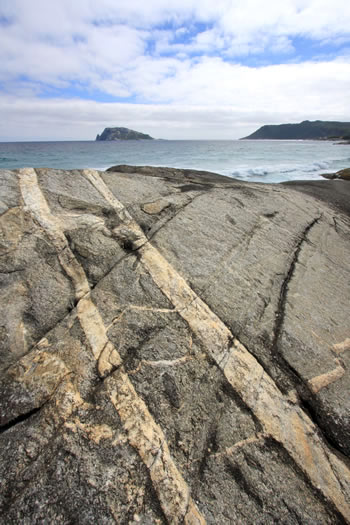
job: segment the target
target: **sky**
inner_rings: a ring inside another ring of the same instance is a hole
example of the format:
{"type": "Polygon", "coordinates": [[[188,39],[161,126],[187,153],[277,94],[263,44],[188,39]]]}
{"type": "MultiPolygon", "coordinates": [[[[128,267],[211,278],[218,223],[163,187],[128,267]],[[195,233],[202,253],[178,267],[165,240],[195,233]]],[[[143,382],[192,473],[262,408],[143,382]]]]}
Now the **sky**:
{"type": "Polygon", "coordinates": [[[236,139],[249,134],[262,125],[320,119],[350,121],[350,0],[172,0],[21,0],[0,0],[0,141],[61,140],[92,140],[106,127],[121,126],[147,133],[156,138],[171,139],[236,139]]]}

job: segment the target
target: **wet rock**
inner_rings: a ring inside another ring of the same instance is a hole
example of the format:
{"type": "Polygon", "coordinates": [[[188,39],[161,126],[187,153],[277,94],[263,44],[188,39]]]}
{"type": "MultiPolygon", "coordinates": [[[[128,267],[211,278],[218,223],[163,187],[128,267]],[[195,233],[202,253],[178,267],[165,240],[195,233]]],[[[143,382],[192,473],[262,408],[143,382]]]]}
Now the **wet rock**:
{"type": "Polygon", "coordinates": [[[350,168],[346,168],[348,169],[343,169],[339,171],[334,173],[330,173],[322,174],[323,177],[329,179],[337,179],[350,180],[350,168]]]}

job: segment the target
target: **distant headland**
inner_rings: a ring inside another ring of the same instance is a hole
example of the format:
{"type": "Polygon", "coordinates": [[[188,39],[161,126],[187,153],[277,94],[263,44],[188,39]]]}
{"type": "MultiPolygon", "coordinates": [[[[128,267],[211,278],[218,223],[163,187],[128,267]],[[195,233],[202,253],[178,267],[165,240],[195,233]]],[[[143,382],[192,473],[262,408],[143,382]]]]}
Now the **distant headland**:
{"type": "Polygon", "coordinates": [[[149,135],[123,127],[116,127],[112,128],[105,128],[101,135],[97,134],[96,141],[106,141],[129,140],[153,140],[153,138],[149,135]]]}
{"type": "Polygon", "coordinates": [[[324,121],[309,121],[307,120],[300,123],[296,124],[265,125],[250,135],[241,139],[260,139],[293,140],[350,140],[350,122],[324,121]]]}

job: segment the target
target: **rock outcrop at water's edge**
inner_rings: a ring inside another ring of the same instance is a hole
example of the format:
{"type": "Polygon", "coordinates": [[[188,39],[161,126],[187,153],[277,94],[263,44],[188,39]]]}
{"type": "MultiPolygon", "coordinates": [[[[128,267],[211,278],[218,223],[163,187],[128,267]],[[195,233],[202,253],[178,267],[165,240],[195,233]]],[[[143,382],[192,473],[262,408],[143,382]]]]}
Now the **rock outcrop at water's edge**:
{"type": "Polygon", "coordinates": [[[204,172],[119,166],[114,171],[30,169],[1,172],[0,229],[1,334],[0,415],[0,513],[4,523],[165,524],[346,523],[350,521],[350,395],[350,315],[350,221],[345,208],[308,195],[295,186],[246,183],[204,172]]]}
{"type": "Polygon", "coordinates": [[[96,141],[107,141],[130,140],[153,140],[153,138],[149,135],[123,127],[116,127],[112,128],[105,128],[101,135],[97,134],[96,141]]]}
{"type": "Polygon", "coordinates": [[[329,179],[341,179],[350,181],[350,168],[346,168],[338,171],[334,173],[328,173],[322,174],[322,177],[329,179]]]}

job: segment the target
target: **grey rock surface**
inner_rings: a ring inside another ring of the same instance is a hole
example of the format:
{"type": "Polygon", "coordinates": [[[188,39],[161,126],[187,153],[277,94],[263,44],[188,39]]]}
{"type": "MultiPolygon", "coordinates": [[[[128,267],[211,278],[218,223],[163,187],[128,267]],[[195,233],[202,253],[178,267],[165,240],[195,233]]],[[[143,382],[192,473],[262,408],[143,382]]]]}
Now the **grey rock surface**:
{"type": "Polygon", "coordinates": [[[309,187],[244,183],[205,172],[164,168],[117,166],[107,171],[30,169],[0,172],[0,284],[1,288],[0,345],[0,519],[1,523],[235,524],[306,523],[329,524],[350,522],[350,315],[350,220],[345,207],[333,205],[331,186],[327,186],[329,199],[313,196],[309,187]]]}

